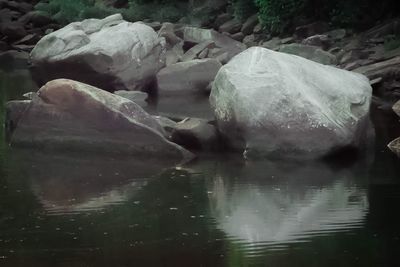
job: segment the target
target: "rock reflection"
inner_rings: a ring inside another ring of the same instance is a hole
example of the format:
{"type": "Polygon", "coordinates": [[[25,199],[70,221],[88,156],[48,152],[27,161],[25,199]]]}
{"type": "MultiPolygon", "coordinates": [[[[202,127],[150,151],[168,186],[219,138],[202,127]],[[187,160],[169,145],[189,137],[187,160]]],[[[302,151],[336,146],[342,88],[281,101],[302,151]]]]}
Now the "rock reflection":
{"type": "Polygon", "coordinates": [[[259,162],[241,166],[231,164],[229,169],[222,167],[217,173],[210,190],[211,211],[219,226],[231,239],[246,243],[271,246],[288,243],[306,241],[313,236],[361,227],[368,210],[367,191],[361,187],[366,177],[354,170],[338,170],[327,166],[321,163],[305,164],[299,164],[264,162],[259,162]]]}
{"type": "Polygon", "coordinates": [[[158,175],[164,168],[172,167],[171,163],[167,161],[161,162],[158,160],[144,160],[132,157],[114,157],[90,154],[86,155],[82,154],[42,153],[29,150],[14,150],[11,156],[13,157],[12,161],[19,163],[16,171],[27,177],[31,184],[32,190],[46,211],[56,213],[70,213],[81,212],[87,210],[96,210],[101,209],[109,205],[118,204],[126,201],[130,197],[143,188],[153,176],[158,175]]]}

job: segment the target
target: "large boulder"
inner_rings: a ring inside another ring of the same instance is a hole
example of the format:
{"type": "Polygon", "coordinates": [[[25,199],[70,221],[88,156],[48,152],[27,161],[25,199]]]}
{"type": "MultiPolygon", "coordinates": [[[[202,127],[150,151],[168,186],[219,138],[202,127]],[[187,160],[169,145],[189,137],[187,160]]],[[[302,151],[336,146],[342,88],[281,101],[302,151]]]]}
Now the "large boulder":
{"type": "Polygon", "coordinates": [[[158,94],[162,96],[164,95],[187,94],[204,94],[205,89],[211,81],[213,81],[218,71],[222,65],[217,59],[199,59],[185,62],[181,62],[168,66],[160,71],[157,75],[158,94]]]}
{"type": "Polygon", "coordinates": [[[230,145],[237,150],[244,151],[247,156],[258,154],[274,157],[297,157],[312,158],[321,157],[338,151],[344,148],[361,146],[367,137],[369,122],[369,108],[371,99],[372,89],[367,78],[358,74],[323,65],[295,56],[277,52],[259,47],[253,47],[241,53],[220,69],[214,81],[210,98],[218,124],[218,128],[230,145]]]}
{"type": "Polygon", "coordinates": [[[155,157],[167,157],[176,158],[178,162],[183,159],[189,159],[192,155],[181,147],[166,140],[163,135],[163,130],[159,123],[139,106],[130,100],[110,93],[83,83],[65,79],[57,79],[49,82],[38,91],[38,96],[34,97],[30,104],[20,118],[11,137],[11,145],[16,146],[30,146],[48,149],[56,149],[76,151],[99,151],[109,153],[126,153],[144,157],[148,156],[155,157]]]}
{"type": "Polygon", "coordinates": [[[132,90],[145,89],[153,81],[157,71],[165,65],[165,39],[158,36],[152,28],[140,22],[130,23],[123,20],[121,14],[116,14],[101,20],[97,19],[88,19],[81,22],[74,22],[61,29],[47,35],[39,41],[31,54],[34,76],[39,84],[58,78],[69,78],[96,86],[108,88],[112,90],[132,90]]]}

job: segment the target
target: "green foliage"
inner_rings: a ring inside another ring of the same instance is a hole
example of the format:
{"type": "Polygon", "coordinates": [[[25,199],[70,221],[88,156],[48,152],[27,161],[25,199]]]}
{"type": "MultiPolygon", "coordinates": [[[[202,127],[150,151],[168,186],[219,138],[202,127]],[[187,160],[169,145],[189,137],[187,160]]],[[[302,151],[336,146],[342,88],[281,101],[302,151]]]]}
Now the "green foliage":
{"type": "Polygon", "coordinates": [[[391,35],[386,38],[384,43],[384,47],[386,51],[390,51],[395,49],[400,48],[400,35],[391,35]]]}
{"type": "Polygon", "coordinates": [[[162,0],[147,1],[145,0],[133,0],[129,1],[129,8],[125,9],[118,9],[110,7],[106,7],[101,1],[89,0],[51,0],[48,2],[39,2],[35,7],[35,9],[50,14],[52,18],[62,24],[66,24],[88,18],[103,18],[116,13],[121,13],[127,21],[137,21],[147,19],[155,20],[163,22],[166,21],[175,22],[184,16],[187,10],[186,1],[162,0]]]}
{"type": "Polygon", "coordinates": [[[257,12],[257,9],[255,4],[253,0],[233,0],[232,3],[235,18],[236,18],[242,21],[243,21],[249,17],[257,12]]]}
{"type": "Polygon", "coordinates": [[[305,3],[308,0],[255,0],[256,4],[259,9],[259,16],[262,21],[269,31],[276,32],[282,32],[286,27],[290,25],[293,19],[300,14],[301,14],[304,9],[305,3]]]}

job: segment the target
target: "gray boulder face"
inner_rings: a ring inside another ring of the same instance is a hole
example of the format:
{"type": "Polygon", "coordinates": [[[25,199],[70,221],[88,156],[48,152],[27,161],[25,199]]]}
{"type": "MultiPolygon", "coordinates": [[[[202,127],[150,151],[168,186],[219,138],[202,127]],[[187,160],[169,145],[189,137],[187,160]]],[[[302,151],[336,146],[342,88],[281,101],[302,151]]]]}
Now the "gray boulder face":
{"type": "Polygon", "coordinates": [[[206,88],[211,81],[213,81],[218,71],[222,66],[218,60],[214,59],[199,59],[185,62],[181,62],[168,66],[160,71],[157,75],[158,94],[162,96],[168,95],[195,94],[204,94],[206,88]]]}
{"type": "Polygon", "coordinates": [[[110,153],[125,153],[135,155],[157,157],[168,157],[175,158],[179,161],[192,158],[192,154],[181,147],[166,140],[163,135],[163,130],[159,123],[139,106],[133,102],[129,100],[83,83],[65,79],[57,79],[49,82],[38,91],[38,96],[34,97],[29,106],[21,116],[11,137],[11,145],[16,146],[38,147],[46,149],[101,152],[110,153]]]}
{"type": "Polygon", "coordinates": [[[138,90],[145,89],[154,79],[156,72],[165,65],[165,39],[158,36],[152,28],[140,22],[130,23],[123,20],[121,14],[116,14],[103,19],[89,19],[72,23],[61,29],[47,35],[39,41],[31,53],[33,74],[38,84],[43,84],[48,81],[59,78],[69,78],[103,88],[109,88],[113,90],[138,90]]]}
{"type": "Polygon", "coordinates": [[[400,158],[400,137],[399,137],[388,144],[388,148],[394,153],[398,155],[400,158]]]}
{"type": "Polygon", "coordinates": [[[280,47],[279,52],[281,52],[296,55],[313,61],[319,63],[326,65],[333,65],[337,63],[337,59],[336,56],[319,48],[320,47],[314,46],[294,43],[293,44],[283,45],[280,47]]]}
{"type": "Polygon", "coordinates": [[[399,116],[400,116],[400,101],[397,101],[393,106],[392,108],[395,113],[399,116]]]}
{"type": "Polygon", "coordinates": [[[226,65],[221,68],[214,81],[210,99],[217,120],[218,128],[229,145],[240,151],[245,151],[245,156],[254,156],[316,158],[325,156],[344,148],[361,146],[366,141],[369,128],[369,111],[372,89],[367,78],[362,75],[319,64],[297,56],[277,52],[259,47],[253,47],[236,56],[226,65]]]}

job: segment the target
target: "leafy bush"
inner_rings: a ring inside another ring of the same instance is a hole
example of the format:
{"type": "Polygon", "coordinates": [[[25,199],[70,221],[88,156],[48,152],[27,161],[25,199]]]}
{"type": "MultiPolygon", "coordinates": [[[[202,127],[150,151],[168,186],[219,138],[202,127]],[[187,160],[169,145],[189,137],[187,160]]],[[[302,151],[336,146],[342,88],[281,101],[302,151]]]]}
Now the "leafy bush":
{"type": "Polygon", "coordinates": [[[297,16],[303,12],[306,0],[255,0],[257,5],[259,9],[259,16],[264,25],[272,32],[281,32],[292,23],[293,18],[297,16]]]}
{"type": "Polygon", "coordinates": [[[39,2],[34,9],[46,12],[52,16],[54,20],[55,20],[62,24],[67,24],[71,22],[89,18],[103,18],[116,13],[121,13],[127,21],[137,21],[147,19],[175,22],[185,15],[186,9],[186,1],[162,0],[147,1],[145,0],[129,0],[129,8],[125,9],[118,9],[105,6],[101,1],[97,0],[51,0],[48,2],[39,2]]]}
{"type": "Polygon", "coordinates": [[[246,19],[257,12],[257,9],[254,1],[252,0],[233,0],[232,2],[233,10],[235,18],[236,18],[242,21],[246,19]]]}

